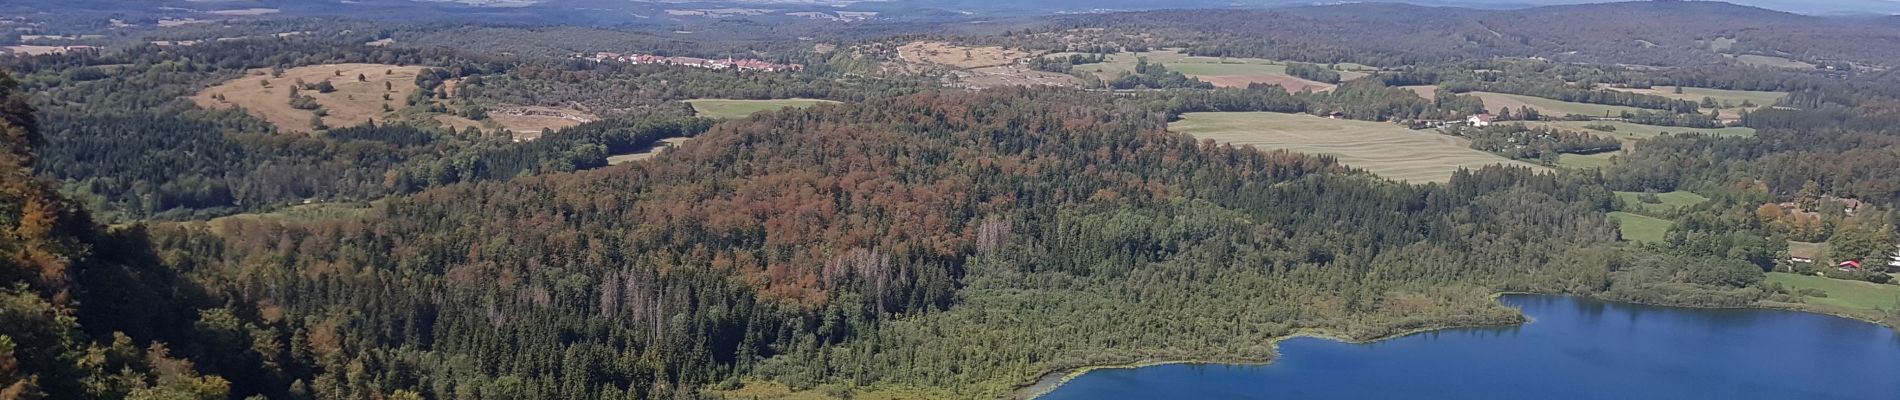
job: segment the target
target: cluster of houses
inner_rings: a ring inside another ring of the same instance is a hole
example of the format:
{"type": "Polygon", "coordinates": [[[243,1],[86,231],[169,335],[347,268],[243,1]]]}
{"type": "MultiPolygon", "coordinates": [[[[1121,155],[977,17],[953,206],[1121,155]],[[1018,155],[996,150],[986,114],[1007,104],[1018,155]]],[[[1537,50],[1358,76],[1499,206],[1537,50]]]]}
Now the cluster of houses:
{"type": "Polygon", "coordinates": [[[738,59],[728,58],[723,60],[688,57],[673,57],[644,54],[624,54],[609,52],[597,52],[590,56],[580,54],[579,57],[597,62],[621,62],[639,65],[646,64],[685,66],[718,70],[733,69],[744,71],[778,72],[783,71],[799,71],[804,69],[803,64],[781,64],[752,59],[738,59]]]}

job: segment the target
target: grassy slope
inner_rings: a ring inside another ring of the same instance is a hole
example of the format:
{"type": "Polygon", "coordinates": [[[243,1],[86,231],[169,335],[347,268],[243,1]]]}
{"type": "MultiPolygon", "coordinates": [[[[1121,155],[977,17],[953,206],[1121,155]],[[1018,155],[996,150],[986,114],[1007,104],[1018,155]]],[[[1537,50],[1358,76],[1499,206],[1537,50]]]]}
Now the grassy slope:
{"type": "Polygon", "coordinates": [[[787,107],[796,107],[801,108],[823,103],[836,103],[835,101],[814,99],[747,100],[711,99],[686,100],[694,109],[697,115],[705,117],[725,119],[742,118],[761,111],[775,110],[787,107]]]}
{"type": "Polygon", "coordinates": [[[1227,144],[1255,146],[1262,149],[1284,149],[1301,153],[1334,155],[1344,164],[1388,178],[1414,182],[1444,182],[1460,167],[1474,169],[1493,164],[1532,166],[1471,148],[1461,139],[1427,132],[1415,131],[1384,123],[1329,119],[1300,114],[1250,112],[1246,113],[1189,113],[1182,120],[1169,125],[1170,129],[1227,144]]]}
{"type": "Polygon", "coordinates": [[[1624,240],[1640,243],[1654,243],[1663,241],[1668,228],[1673,224],[1671,221],[1632,213],[1618,211],[1609,213],[1609,217],[1619,223],[1621,232],[1624,240]]]}
{"type": "Polygon", "coordinates": [[[1827,293],[1827,297],[1804,297],[1805,301],[1815,304],[1829,305],[1858,310],[1892,309],[1900,304],[1900,285],[1888,285],[1778,272],[1767,273],[1767,281],[1780,284],[1791,289],[1813,288],[1827,293]]]}

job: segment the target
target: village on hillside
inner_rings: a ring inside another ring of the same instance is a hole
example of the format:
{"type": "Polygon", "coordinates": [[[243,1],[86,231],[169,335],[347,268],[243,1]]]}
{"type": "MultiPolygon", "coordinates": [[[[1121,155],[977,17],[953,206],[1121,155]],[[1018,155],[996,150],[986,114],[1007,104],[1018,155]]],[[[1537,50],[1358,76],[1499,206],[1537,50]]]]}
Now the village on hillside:
{"type": "Polygon", "coordinates": [[[717,70],[734,69],[742,71],[761,71],[765,72],[802,71],[805,67],[801,64],[778,64],[755,59],[738,59],[728,58],[724,60],[684,57],[661,56],[646,54],[623,54],[611,52],[597,52],[591,55],[579,53],[574,57],[599,62],[620,62],[638,65],[651,64],[685,66],[717,70]]]}

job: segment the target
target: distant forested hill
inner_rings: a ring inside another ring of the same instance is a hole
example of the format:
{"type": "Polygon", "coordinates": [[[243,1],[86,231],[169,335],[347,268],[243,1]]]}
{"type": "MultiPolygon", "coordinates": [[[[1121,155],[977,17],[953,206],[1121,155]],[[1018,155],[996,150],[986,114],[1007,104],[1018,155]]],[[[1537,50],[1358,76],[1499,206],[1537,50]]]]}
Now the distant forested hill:
{"type": "Polygon", "coordinates": [[[1187,41],[1195,54],[1243,56],[1319,61],[1353,61],[1386,65],[1495,56],[1544,57],[1562,61],[1670,66],[1728,63],[1723,54],[1759,54],[1814,61],[1845,61],[1882,66],[1900,58],[1899,27],[1860,19],[1828,19],[1715,2],[1637,2],[1544,7],[1516,10],[1481,10],[1384,3],[1371,3],[1269,10],[1178,10],[1065,17],[1061,21],[1074,25],[1130,28],[1145,27],[1201,34],[1187,41]]]}

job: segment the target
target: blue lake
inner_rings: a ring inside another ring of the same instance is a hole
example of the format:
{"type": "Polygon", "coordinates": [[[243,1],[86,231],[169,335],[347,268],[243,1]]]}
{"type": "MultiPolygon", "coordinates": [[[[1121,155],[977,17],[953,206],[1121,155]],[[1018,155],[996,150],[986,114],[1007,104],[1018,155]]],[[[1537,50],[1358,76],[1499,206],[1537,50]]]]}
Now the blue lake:
{"type": "Polygon", "coordinates": [[[1534,321],[1517,327],[1448,329],[1366,344],[1351,344],[1315,338],[1293,338],[1280,343],[1281,357],[1269,365],[1167,365],[1130,369],[1098,370],[1081,376],[1038,399],[1047,400],[1102,399],[1824,399],[1900,400],[1900,334],[1879,325],[1818,314],[1768,310],[1707,310],[1633,305],[1557,296],[1506,296],[1501,301],[1524,311],[1534,321]]]}

